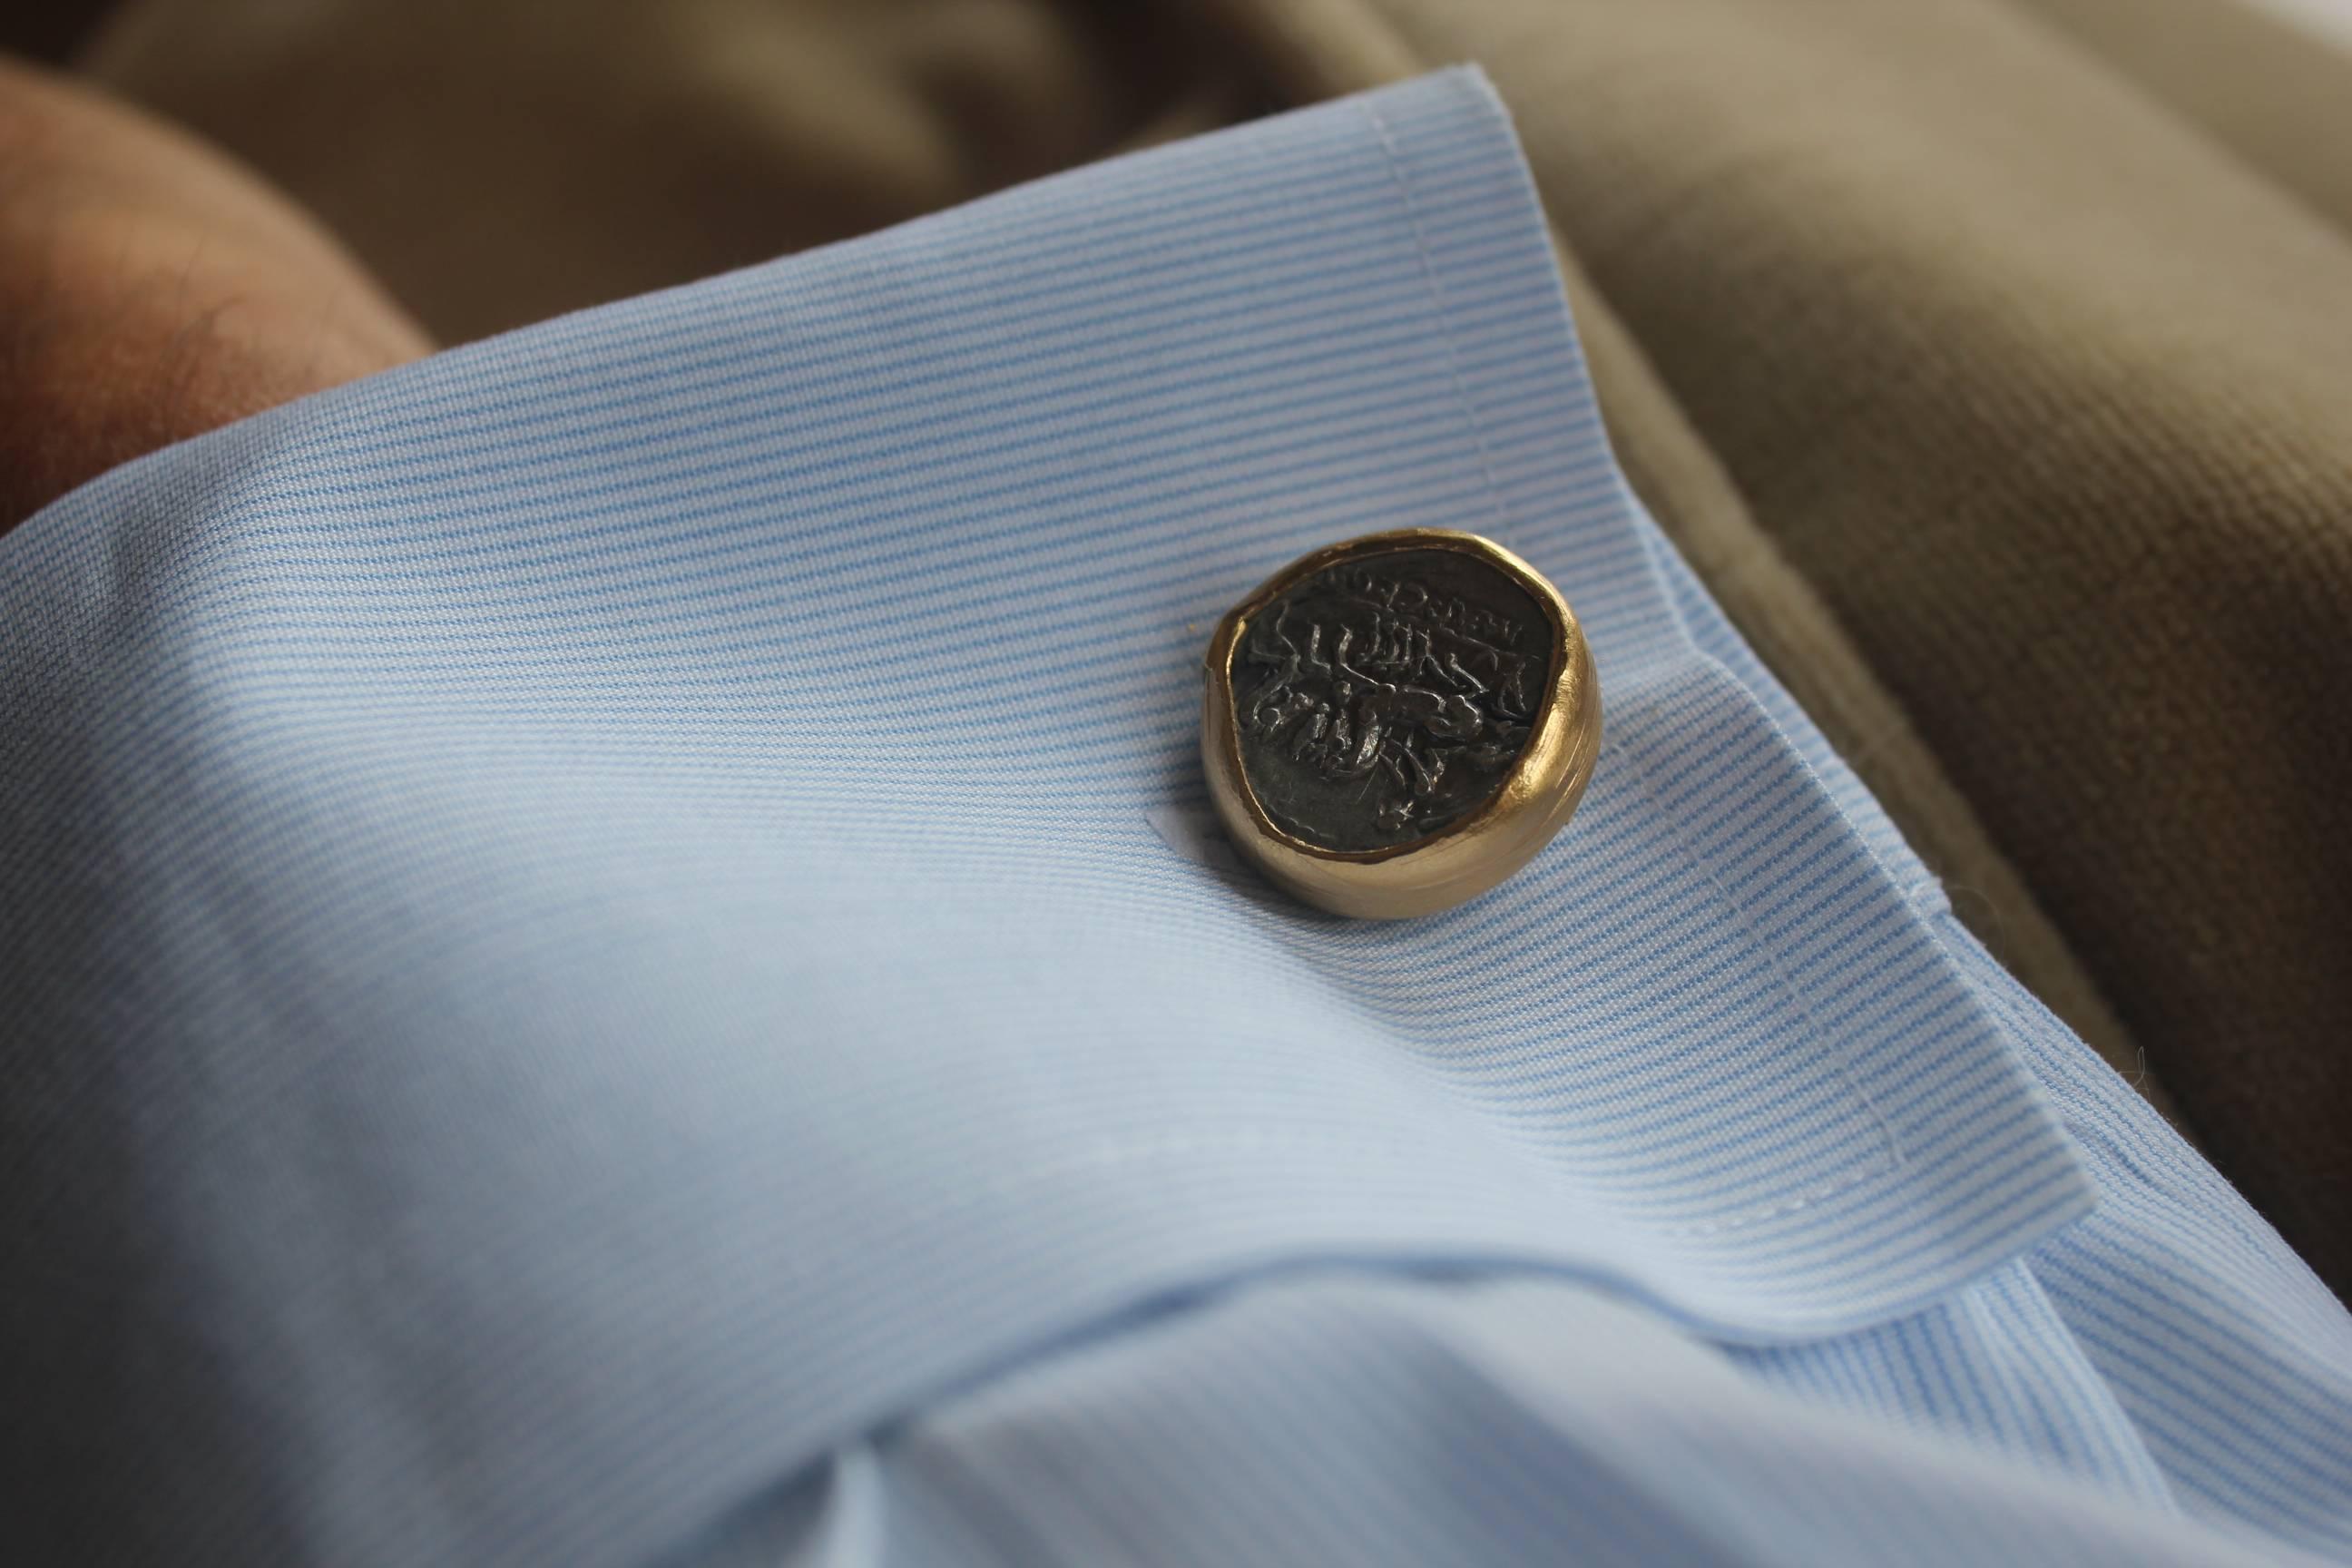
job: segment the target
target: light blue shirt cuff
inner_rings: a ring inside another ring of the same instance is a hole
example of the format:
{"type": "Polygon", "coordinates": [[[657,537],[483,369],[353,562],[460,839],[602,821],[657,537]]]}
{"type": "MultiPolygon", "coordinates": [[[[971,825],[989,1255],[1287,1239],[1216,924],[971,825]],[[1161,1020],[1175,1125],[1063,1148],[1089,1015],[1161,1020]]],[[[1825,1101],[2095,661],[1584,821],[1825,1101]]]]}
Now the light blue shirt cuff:
{"type": "MultiPolygon", "coordinates": [[[[1012,1361],[1183,1294],[1309,1265],[1506,1269],[1594,1284],[1678,1330],[1759,1347],[1872,1329],[1996,1277],[2093,1206],[2095,1184],[1999,1011],[1939,933],[1933,881],[1676,563],[1613,466],[1526,172],[1484,79],[1458,72],[1058,177],[866,239],[468,346],[131,464],[48,510],[0,548],[0,763],[12,1059],[47,1064],[40,1135],[0,1156],[13,1191],[74,1192],[77,1215],[26,1242],[26,1274],[102,1286],[118,1340],[158,1348],[138,1399],[161,1415],[103,1459],[198,1487],[222,1541],[261,1545],[289,1531],[329,1560],[635,1560],[733,1500],[1012,1361]],[[1450,914],[1393,926],[1341,922],[1302,910],[1203,849],[1195,747],[1201,649],[1216,614],[1279,563],[1343,535],[1423,525],[1489,533],[1549,574],[1583,618],[1608,700],[1605,752],[1570,830],[1506,888],[1450,914]]],[[[94,1353],[71,1321],[31,1313],[55,1365],[94,1353]]]]}

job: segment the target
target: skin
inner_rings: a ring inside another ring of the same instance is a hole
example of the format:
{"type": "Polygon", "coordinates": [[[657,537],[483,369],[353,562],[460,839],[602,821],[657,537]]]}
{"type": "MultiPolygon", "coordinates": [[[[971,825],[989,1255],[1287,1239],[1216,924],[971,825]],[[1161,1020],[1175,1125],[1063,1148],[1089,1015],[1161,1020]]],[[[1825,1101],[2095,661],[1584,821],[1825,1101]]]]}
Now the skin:
{"type": "Polygon", "coordinates": [[[292,203],[201,141],[64,78],[0,58],[0,533],[89,479],[128,459],[276,405],[423,355],[433,346],[359,264],[292,203]]]}

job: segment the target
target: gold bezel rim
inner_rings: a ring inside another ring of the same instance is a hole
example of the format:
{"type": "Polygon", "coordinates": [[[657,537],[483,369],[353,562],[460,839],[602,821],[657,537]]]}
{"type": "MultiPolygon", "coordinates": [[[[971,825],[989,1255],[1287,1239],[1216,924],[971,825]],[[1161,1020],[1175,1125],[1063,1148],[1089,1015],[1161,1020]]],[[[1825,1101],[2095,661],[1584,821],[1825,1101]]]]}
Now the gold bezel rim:
{"type": "Polygon", "coordinates": [[[1412,529],[1361,536],[1309,552],[1268,578],[1220,619],[1206,653],[1202,749],[1215,805],[1244,850],[1275,879],[1317,904],[1346,913],[1380,916],[1421,913],[1458,902],[1507,877],[1548,842],[1574,809],[1598,755],[1599,689],[1589,650],[1572,610],[1548,579],[1507,548],[1480,535],[1454,530],[1412,529]],[[1469,553],[1508,575],[1541,606],[1553,626],[1553,647],[1536,732],[1487,801],[1445,827],[1410,843],[1370,850],[1335,850],[1298,839],[1270,821],[1249,782],[1241,756],[1238,719],[1231,681],[1231,664],[1253,616],[1301,578],[1352,557],[1424,549],[1469,553]]]}

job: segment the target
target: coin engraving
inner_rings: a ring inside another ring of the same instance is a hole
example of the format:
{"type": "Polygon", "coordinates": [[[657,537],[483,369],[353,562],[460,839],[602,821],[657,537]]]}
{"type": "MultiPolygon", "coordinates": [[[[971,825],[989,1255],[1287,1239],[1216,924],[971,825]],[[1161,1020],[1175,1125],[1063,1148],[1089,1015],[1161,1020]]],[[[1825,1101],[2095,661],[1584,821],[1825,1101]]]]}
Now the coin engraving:
{"type": "Polygon", "coordinates": [[[1255,615],[1236,651],[1230,672],[1243,769],[1263,812],[1285,834],[1326,849],[1362,851],[1395,847],[1443,830],[1491,800],[1527,745],[1547,683],[1556,634],[1535,597],[1501,569],[1465,552],[1423,548],[1349,558],[1296,583],[1255,615]]]}

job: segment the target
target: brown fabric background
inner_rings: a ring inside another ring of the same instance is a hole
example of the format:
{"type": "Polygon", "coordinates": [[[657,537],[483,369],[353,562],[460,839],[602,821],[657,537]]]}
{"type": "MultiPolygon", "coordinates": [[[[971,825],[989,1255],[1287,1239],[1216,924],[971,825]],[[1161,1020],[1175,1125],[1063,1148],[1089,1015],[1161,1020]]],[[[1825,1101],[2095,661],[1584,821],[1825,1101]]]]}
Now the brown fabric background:
{"type": "Polygon", "coordinates": [[[184,121],[268,174],[329,222],[439,339],[454,342],[883,226],[1133,145],[1207,129],[1243,114],[1232,78],[1149,10],[1031,0],[147,0],[118,6],[81,54],[83,69],[149,107],[184,121]]]}
{"type": "Polygon", "coordinates": [[[2352,730],[2339,696],[2352,665],[2352,246],[2341,219],[2352,131],[2352,66],[2219,0],[1229,0],[1202,10],[1020,0],[695,0],[673,6],[329,0],[299,14],[256,0],[139,0],[96,42],[88,64],[104,79],[227,142],[325,213],[436,330],[453,339],[866,228],[1160,135],[1465,58],[1485,63],[1512,106],[1570,258],[1570,284],[1612,429],[1633,479],[1751,638],[1886,802],[1980,935],[2114,1063],[2171,1087],[2189,1128],[2341,1292],[2352,1287],[2352,730]],[[2155,6],[2203,46],[2156,47],[2133,22],[2155,6]]]}
{"type": "Polygon", "coordinates": [[[2211,140],[2299,197],[2346,233],[2352,234],[2352,68],[2342,52],[2247,0],[2017,0],[2020,5],[2084,47],[2083,50],[2204,132],[2211,140]]]}

